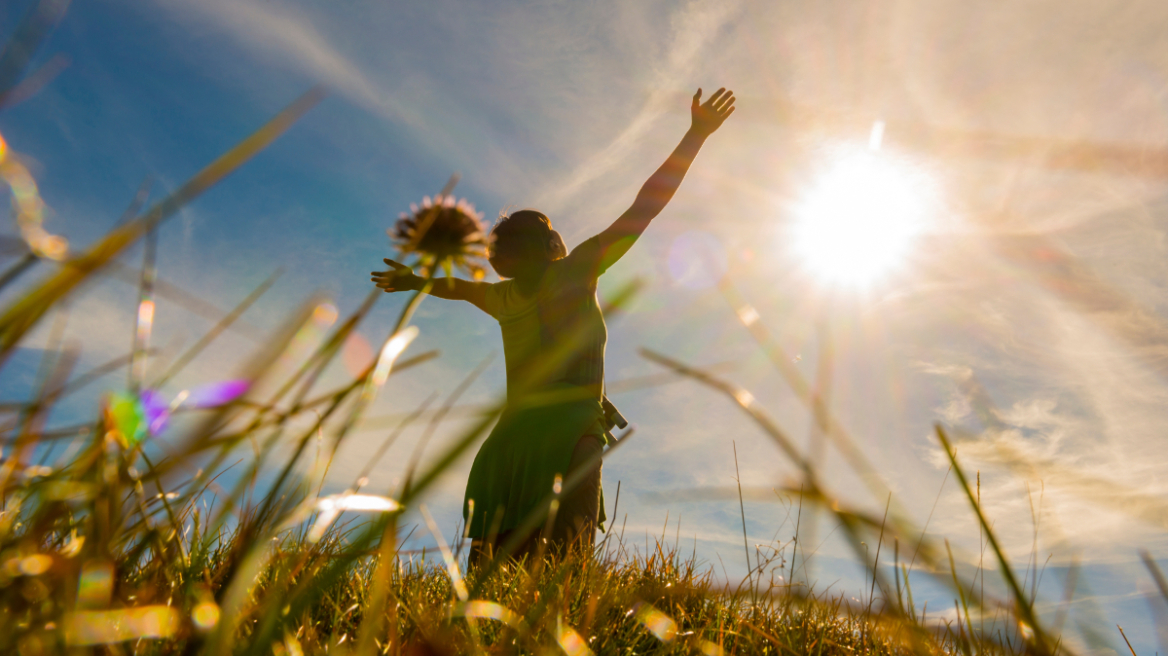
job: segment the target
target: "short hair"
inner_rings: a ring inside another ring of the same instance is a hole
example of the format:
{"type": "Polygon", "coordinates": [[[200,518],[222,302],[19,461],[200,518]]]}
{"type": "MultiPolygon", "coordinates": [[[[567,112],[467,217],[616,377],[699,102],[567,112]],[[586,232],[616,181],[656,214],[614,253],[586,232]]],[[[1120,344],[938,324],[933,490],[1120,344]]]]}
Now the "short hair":
{"type": "Polygon", "coordinates": [[[492,230],[490,242],[490,259],[495,260],[507,260],[513,262],[531,262],[550,261],[555,258],[548,245],[553,233],[550,219],[540,211],[525,209],[501,217],[492,230]]]}

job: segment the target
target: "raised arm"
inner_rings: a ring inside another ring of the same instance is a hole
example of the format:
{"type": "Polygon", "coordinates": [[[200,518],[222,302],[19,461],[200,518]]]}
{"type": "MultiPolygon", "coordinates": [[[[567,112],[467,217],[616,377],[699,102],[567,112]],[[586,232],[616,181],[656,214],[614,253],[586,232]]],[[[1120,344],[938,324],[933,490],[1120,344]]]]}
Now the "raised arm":
{"type": "Polygon", "coordinates": [[[657,171],[643,185],[632,205],[609,227],[598,236],[606,268],[622,256],[668,203],[676,191],[706,138],[721,126],[734,110],[734,92],[721,88],[704,103],[700,103],[702,92],[699,88],[693,97],[691,108],[691,126],[679,144],[657,171]]]}
{"type": "MultiPolygon", "coordinates": [[[[491,283],[472,282],[456,278],[441,278],[433,281],[431,288],[427,293],[432,296],[449,300],[465,300],[487,313],[485,304],[486,292],[491,283]]],[[[387,292],[417,290],[423,287],[425,279],[414,274],[410,268],[385,257],[384,262],[392,268],[383,272],[371,272],[371,279],[376,286],[387,292]]]]}

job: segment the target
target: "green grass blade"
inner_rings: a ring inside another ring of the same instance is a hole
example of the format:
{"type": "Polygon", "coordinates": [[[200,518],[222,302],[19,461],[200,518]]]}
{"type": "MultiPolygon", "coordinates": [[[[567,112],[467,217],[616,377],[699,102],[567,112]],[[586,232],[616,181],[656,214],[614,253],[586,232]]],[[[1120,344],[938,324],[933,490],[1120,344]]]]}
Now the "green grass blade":
{"type": "Polygon", "coordinates": [[[1015,610],[1034,632],[1033,646],[1039,653],[1052,654],[1052,646],[1038,621],[1037,615],[1016,578],[1007,558],[982,510],[980,505],[957,461],[957,457],[943,428],[937,423],[935,431],[953,468],[954,473],[972,506],[990,545],[1002,569],[1002,575],[1015,600],[1015,610]]]}

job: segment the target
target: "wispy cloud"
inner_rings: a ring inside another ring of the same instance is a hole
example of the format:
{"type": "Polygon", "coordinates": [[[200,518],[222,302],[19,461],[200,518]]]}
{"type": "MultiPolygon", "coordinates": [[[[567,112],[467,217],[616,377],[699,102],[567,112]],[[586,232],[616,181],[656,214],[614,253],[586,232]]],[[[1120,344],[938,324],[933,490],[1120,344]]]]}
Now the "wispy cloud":
{"type": "Polygon", "coordinates": [[[184,2],[177,0],[158,0],[163,6],[212,23],[231,35],[236,42],[271,64],[301,70],[308,76],[328,85],[367,109],[415,127],[421,126],[421,111],[414,106],[400,102],[377,82],[367,77],[363,71],[333,46],[315,27],[313,17],[296,7],[288,4],[264,3],[250,1],[208,0],[196,2],[184,2]]]}
{"type": "MultiPolygon", "coordinates": [[[[741,8],[740,1],[724,2],[713,0],[693,0],[680,8],[672,17],[666,56],[648,82],[650,90],[649,96],[635,117],[600,151],[583,162],[562,180],[551,187],[555,190],[539,199],[554,206],[559,206],[584,193],[588,185],[628,161],[632,149],[643,147],[644,136],[666,112],[677,110],[685,105],[677,90],[693,85],[695,72],[703,70],[699,58],[710,56],[710,48],[741,8]]],[[[705,89],[707,96],[715,90],[705,89]]]]}

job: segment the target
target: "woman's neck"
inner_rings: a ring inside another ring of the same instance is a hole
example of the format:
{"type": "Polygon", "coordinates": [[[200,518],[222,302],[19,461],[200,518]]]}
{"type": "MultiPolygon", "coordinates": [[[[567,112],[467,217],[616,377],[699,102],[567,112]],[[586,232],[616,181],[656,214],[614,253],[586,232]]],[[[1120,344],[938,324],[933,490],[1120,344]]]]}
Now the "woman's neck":
{"type": "Polygon", "coordinates": [[[549,263],[545,262],[544,263],[534,264],[527,267],[513,278],[520,293],[524,296],[530,296],[534,294],[538,288],[548,267],[549,263]]]}

